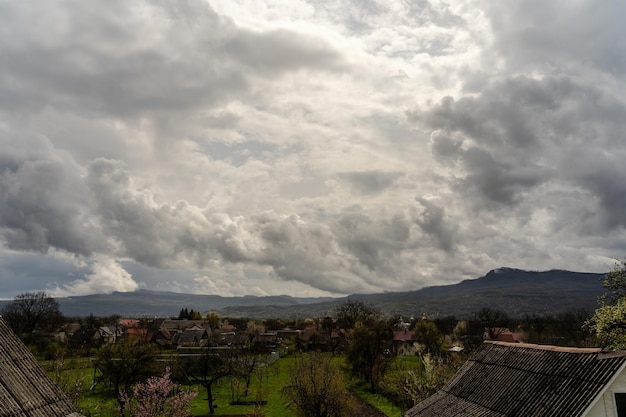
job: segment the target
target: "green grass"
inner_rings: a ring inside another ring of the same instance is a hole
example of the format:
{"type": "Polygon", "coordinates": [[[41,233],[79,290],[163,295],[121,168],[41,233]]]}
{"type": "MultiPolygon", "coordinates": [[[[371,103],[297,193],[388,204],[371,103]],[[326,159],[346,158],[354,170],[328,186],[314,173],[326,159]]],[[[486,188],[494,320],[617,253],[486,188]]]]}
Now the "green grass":
{"type": "Polygon", "coordinates": [[[350,385],[350,389],[357,395],[389,417],[403,417],[403,410],[391,403],[387,398],[380,394],[372,394],[369,388],[369,385],[360,381],[350,385]]]}
{"type": "MultiPolygon", "coordinates": [[[[233,394],[230,378],[225,378],[217,382],[213,388],[214,404],[218,404],[214,415],[252,414],[256,411],[268,417],[293,417],[293,411],[288,408],[287,400],[282,396],[282,389],[289,381],[289,370],[295,359],[289,357],[278,360],[266,368],[262,373],[262,377],[254,376],[252,380],[249,395],[245,397],[233,394]],[[255,405],[230,405],[234,396],[237,400],[248,401],[264,400],[268,403],[255,410],[255,405]]],[[[89,390],[93,380],[93,367],[88,360],[73,362],[68,362],[62,376],[63,380],[74,381],[81,381],[85,389],[78,402],[78,410],[87,417],[118,417],[117,403],[112,392],[108,390],[101,384],[97,386],[95,390],[89,390]]],[[[353,380],[350,385],[350,389],[389,417],[402,417],[402,410],[392,404],[383,395],[369,393],[369,385],[353,380]]],[[[196,385],[198,394],[192,403],[191,416],[204,416],[209,415],[206,390],[202,386],[196,385]]],[[[342,366],[342,358],[336,358],[337,366],[342,366]]],[[[242,388],[234,391],[242,392],[242,388]]],[[[182,388],[192,388],[186,385],[182,388]]]]}
{"type": "MultiPolygon", "coordinates": [[[[268,417],[290,417],[294,414],[288,410],[286,402],[281,393],[282,387],[288,382],[288,369],[293,360],[292,358],[282,358],[265,369],[261,377],[257,376],[253,377],[248,397],[239,396],[235,399],[243,401],[250,401],[265,400],[268,404],[260,406],[257,411],[268,417]]],[[[231,405],[232,393],[231,382],[227,377],[215,383],[213,389],[214,403],[218,406],[215,411],[216,414],[251,414],[255,412],[255,405],[231,405]]],[[[199,394],[192,403],[192,416],[208,415],[207,393],[203,387],[197,386],[199,394]]]]}

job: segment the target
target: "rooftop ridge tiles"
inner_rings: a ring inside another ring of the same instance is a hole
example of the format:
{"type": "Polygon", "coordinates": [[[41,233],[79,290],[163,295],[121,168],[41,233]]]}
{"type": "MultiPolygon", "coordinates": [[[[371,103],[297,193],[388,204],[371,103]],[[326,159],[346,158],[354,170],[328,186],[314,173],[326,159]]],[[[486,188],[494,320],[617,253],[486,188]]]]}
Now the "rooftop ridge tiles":
{"type": "MultiPolygon", "coordinates": [[[[539,350],[551,351],[558,352],[587,354],[592,353],[604,354],[607,352],[602,352],[602,348],[586,348],[570,347],[551,345],[545,345],[526,343],[519,343],[495,341],[484,341],[484,343],[504,346],[515,347],[539,350]]],[[[626,351],[621,351],[611,352],[614,355],[611,357],[626,356],[626,351]],[[616,353],[620,352],[620,354],[616,353]]]]}

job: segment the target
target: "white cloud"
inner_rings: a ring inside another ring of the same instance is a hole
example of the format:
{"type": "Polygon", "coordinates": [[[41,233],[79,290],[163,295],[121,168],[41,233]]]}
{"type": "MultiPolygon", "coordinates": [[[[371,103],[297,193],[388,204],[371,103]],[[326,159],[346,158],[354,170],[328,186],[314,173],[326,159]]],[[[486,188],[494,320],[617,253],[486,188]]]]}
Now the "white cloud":
{"type": "Polygon", "coordinates": [[[58,297],[86,295],[91,294],[109,294],[113,292],[131,292],[139,288],[139,285],[134,281],[132,277],[119,263],[112,259],[104,257],[98,257],[91,266],[91,272],[87,274],[84,279],[77,279],[61,286],[51,291],[51,294],[58,297]]]}

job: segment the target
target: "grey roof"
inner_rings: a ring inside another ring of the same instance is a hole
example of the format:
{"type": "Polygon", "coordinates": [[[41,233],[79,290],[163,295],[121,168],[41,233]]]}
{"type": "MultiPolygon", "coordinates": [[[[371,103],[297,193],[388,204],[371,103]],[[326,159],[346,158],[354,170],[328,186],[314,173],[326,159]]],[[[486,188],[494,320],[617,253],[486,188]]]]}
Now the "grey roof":
{"type": "Polygon", "coordinates": [[[538,416],[568,417],[581,416],[612,379],[626,361],[626,352],[602,353],[600,349],[592,348],[586,349],[499,342],[484,342],[444,388],[407,412],[404,417],[465,416],[498,417],[533,417],[538,416]]]}
{"type": "Polygon", "coordinates": [[[175,337],[175,343],[179,344],[198,343],[208,338],[208,331],[204,330],[185,330],[184,332],[178,333],[175,337]]]}
{"type": "Polygon", "coordinates": [[[61,390],[48,376],[31,353],[0,317],[0,417],[75,417],[80,415],[74,412],[74,409],[61,390]]]}

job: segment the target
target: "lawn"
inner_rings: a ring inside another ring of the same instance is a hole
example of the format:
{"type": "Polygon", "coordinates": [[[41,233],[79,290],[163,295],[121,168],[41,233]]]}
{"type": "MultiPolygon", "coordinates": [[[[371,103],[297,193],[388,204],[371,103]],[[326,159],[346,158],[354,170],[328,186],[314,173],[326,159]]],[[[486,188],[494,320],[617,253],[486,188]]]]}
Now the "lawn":
{"type": "MultiPolygon", "coordinates": [[[[256,411],[267,417],[290,417],[294,414],[287,408],[287,404],[281,393],[282,387],[288,383],[288,370],[293,360],[292,358],[283,358],[266,367],[258,376],[253,377],[250,391],[248,396],[235,398],[241,401],[255,401],[260,400],[267,401],[267,404],[261,406],[256,410],[254,405],[230,405],[233,396],[232,392],[238,390],[233,388],[229,379],[225,378],[219,381],[214,388],[213,392],[215,400],[213,404],[218,404],[215,414],[252,414],[256,411]]],[[[192,415],[199,416],[208,414],[207,396],[205,388],[199,387],[199,394],[192,404],[192,415]]]]}
{"type": "MultiPolygon", "coordinates": [[[[289,369],[295,359],[289,357],[278,360],[266,367],[257,375],[252,378],[249,395],[243,398],[243,387],[237,385],[236,381],[225,377],[213,386],[214,403],[217,407],[214,415],[237,415],[258,413],[267,417],[290,417],[294,414],[288,407],[287,401],[282,395],[282,389],[289,381],[289,369]],[[264,405],[230,405],[233,399],[241,401],[255,402],[259,400],[266,401],[264,405]]],[[[94,390],[90,390],[93,381],[94,373],[93,367],[88,359],[66,363],[58,383],[63,384],[75,384],[83,387],[82,394],[77,400],[77,408],[87,417],[118,417],[117,406],[117,401],[112,397],[112,393],[99,383],[94,390]]],[[[353,380],[349,386],[355,393],[390,417],[401,417],[403,412],[382,396],[369,393],[366,384],[353,380]]],[[[203,387],[196,385],[198,394],[192,403],[191,416],[208,416],[207,392],[203,387]]],[[[337,363],[339,367],[341,359],[337,358],[337,363]]],[[[47,370],[52,367],[48,363],[47,370]]],[[[183,388],[193,388],[188,385],[183,388]]]]}
{"type": "MultiPolygon", "coordinates": [[[[293,360],[292,358],[283,358],[266,367],[261,373],[252,379],[249,395],[244,397],[235,393],[244,391],[242,387],[238,386],[230,378],[225,378],[214,384],[213,390],[215,410],[215,415],[224,414],[228,415],[261,413],[267,417],[290,417],[294,414],[287,408],[287,404],[281,393],[282,387],[288,382],[288,369],[293,360]],[[266,401],[266,404],[255,410],[255,405],[230,405],[232,399],[253,402],[260,400],[266,401]]],[[[93,367],[88,360],[67,362],[60,377],[55,377],[54,372],[50,371],[50,375],[57,380],[59,385],[72,384],[78,382],[83,387],[82,394],[77,400],[77,408],[87,417],[118,417],[117,406],[117,401],[112,397],[112,393],[101,385],[96,386],[95,390],[90,390],[93,379],[93,367]]],[[[198,390],[198,396],[193,400],[191,412],[192,416],[203,416],[208,415],[207,393],[203,387],[196,385],[195,387],[183,386],[183,388],[194,388],[198,390]]],[[[47,362],[46,368],[50,370],[53,366],[47,362]]]]}

